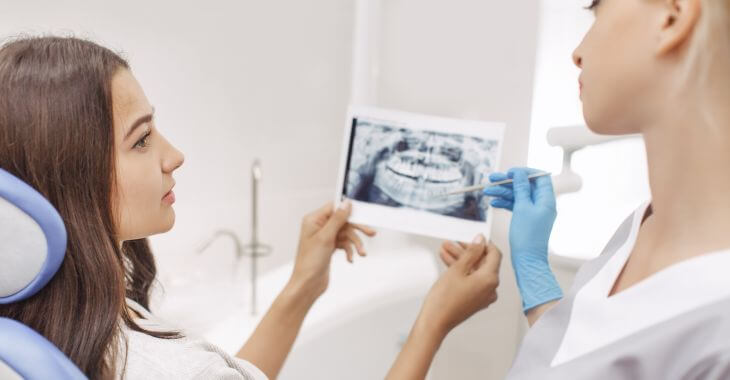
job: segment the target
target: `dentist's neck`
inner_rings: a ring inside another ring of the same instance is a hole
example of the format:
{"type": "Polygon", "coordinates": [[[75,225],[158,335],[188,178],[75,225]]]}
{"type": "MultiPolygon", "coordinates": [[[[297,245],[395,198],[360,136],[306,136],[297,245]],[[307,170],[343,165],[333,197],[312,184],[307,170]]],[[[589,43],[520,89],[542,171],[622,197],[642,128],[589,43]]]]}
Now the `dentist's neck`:
{"type": "Polygon", "coordinates": [[[715,114],[713,119],[709,120],[702,115],[702,111],[686,106],[682,112],[669,112],[651,128],[647,128],[644,134],[649,170],[649,179],[652,195],[653,241],[656,249],[671,252],[683,256],[692,256],[713,251],[730,248],[730,115],[715,114]]]}

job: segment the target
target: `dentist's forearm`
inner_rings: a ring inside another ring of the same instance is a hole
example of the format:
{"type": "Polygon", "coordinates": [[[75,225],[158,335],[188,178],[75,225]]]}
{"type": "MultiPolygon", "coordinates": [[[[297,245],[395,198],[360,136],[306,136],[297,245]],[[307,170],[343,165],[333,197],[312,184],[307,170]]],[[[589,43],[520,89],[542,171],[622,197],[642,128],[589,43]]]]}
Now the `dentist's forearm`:
{"type": "Polygon", "coordinates": [[[276,379],[294,343],[306,315],[317,298],[314,292],[308,292],[306,286],[289,282],[275,300],[249,339],[236,356],[250,362],[262,371],[271,379],[276,379]]]}
{"type": "Polygon", "coordinates": [[[557,304],[560,300],[555,300],[535,307],[529,310],[526,314],[529,326],[532,327],[543,314],[548,310],[557,304]]]}

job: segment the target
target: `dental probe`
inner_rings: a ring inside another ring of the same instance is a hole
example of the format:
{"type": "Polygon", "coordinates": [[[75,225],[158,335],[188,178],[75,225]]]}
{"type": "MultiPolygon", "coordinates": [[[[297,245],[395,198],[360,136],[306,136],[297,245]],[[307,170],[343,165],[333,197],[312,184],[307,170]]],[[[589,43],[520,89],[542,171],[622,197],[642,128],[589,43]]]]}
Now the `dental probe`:
{"type": "MultiPolygon", "coordinates": [[[[458,190],[439,195],[440,196],[447,196],[476,191],[486,189],[484,188],[495,186],[512,183],[514,179],[508,179],[491,183],[472,186],[468,187],[458,190]]],[[[544,176],[551,175],[551,172],[544,172],[540,173],[536,173],[527,176],[528,180],[531,179],[544,176]]]]}

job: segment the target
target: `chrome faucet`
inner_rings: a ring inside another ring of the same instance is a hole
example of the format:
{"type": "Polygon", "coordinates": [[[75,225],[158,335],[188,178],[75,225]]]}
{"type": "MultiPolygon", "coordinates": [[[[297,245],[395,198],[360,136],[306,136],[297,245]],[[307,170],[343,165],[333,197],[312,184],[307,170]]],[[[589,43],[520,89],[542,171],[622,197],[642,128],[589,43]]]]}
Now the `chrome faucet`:
{"type": "MultiPolygon", "coordinates": [[[[258,258],[270,254],[272,250],[270,246],[259,242],[258,233],[258,184],[262,176],[260,161],[256,159],[253,164],[251,169],[252,181],[252,203],[251,240],[249,244],[243,245],[237,235],[232,230],[226,229],[216,230],[211,238],[209,239],[197,249],[197,253],[201,253],[206,249],[218,238],[222,236],[227,236],[233,239],[235,245],[236,263],[244,256],[251,256],[251,315],[257,315],[257,283],[258,271],[257,264],[258,258]]],[[[238,265],[234,265],[234,277],[236,273],[238,265]]]]}
{"type": "MultiPolygon", "coordinates": [[[[240,260],[244,253],[243,245],[237,235],[232,230],[226,229],[221,229],[215,231],[212,237],[202,244],[201,244],[197,250],[197,253],[201,253],[207,249],[217,238],[224,236],[230,237],[234,241],[235,249],[236,261],[240,260]]],[[[235,266],[234,269],[235,272],[235,266]]]]}
{"type": "Polygon", "coordinates": [[[260,161],[255,159],[251,169],[252,181],[252,218],[251,225],[252,227],[250,244],[244,246],[244,254],[251,257],[251,284],[252,288],[251,295],[251,311],[252,315],[257,315],[257,276],[258,272],[257,265],[258,257],[265,256],[271,252],[271,246],[259,243],[258,232],[258,185],[262,177],[262,173],[260,161]]]}

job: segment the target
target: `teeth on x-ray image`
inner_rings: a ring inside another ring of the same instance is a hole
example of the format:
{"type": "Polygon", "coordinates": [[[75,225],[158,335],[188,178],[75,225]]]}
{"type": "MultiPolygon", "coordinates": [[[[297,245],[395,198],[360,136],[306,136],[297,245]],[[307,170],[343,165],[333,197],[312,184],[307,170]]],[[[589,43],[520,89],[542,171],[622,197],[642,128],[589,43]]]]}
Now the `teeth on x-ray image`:
{"type": "Polygon", "coordinates": [[[469,136],[395,127],[366,119],[357,119],[354,125],[344,193],[347,198],[394,207],[407,207],[470,220],[486,221],[487,198],[479,192],[444,196],[449,192],[487,181],[488,174],[492,172],[497,153],[498,141],[469,136]]]}

